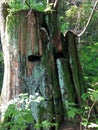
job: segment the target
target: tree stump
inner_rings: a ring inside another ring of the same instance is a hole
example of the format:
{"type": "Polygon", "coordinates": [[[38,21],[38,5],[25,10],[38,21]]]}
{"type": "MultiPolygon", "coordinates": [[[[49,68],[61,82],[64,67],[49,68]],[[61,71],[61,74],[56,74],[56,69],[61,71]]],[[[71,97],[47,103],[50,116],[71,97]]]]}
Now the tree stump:
{"type": "MultiPolygon", "coordinates": [[[[81,96],[84,91],[84,81],[78,55],[76,41],[76,35],[72,32],[68,31],[65,36],[60,32],[58,28],[58,24],[56,23],[55,18],[57,18],[56,13],[50,14],[41,13],[33,10],[25,10],[19,11],[9,16],[4,5],[1,16],[1,30],[2,46],[4,54],[4,65],[5,65],[3,86],[1,96],[2,104],[6,104],[10,100],[16,97],[21,93],[27,93],[31,95],[44,97],[44,100],[40,102],[32,102],[31,107],[32,114],[34,118],[35,122],[41,122],[45,120],[54,123],[54,122],[58,124],[58,130],[61,123],[63,122],[65,114],[65,101],[73,101],[78,103],[76,104],[81,104],[81,96]],[[46,22],[46,17],[48,19],[46,22]]],[[[49,128],[49,130],[51,129],[53,128],[49,128]]]]}

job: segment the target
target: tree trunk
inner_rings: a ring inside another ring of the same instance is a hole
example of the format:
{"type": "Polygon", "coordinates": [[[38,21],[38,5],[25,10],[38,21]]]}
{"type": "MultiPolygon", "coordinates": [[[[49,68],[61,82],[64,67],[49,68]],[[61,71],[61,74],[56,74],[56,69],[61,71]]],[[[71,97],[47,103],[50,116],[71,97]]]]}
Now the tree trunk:
{"type": "Polygon", "coordinates": [[[31,106],[32,114],[34,118],[35,122],[42,122],[43,120],[47,120],[50,122],[54,122],[58,123],[58,130],[60,125],[64,119],[65,105],[64,107],[65,101],[73,101],[81,104],[81,95],[84,91],[84,82],[80,62],[79,64],[79,59],[76,46],[76,37],[73,33],[68,31],[65,37],[60,32],[58,28],[58,24],[56,21],[57,17],[57,13],[52,13],[46,14],[35,11],[19,11],[16,13],[12,14],[12,16],[8,16],[7,11],[3,4],[3,8],[1,16],[1,31],[2,45],[4,56],[4,63],[5,67],[4,74],[4,79],[1,97],[2,104],[6,104],[9,100],[15,98],[21,93],[27,93],[30,95],[36,95],[36,93],[44,98],[45,100],[39,103],[33,102],[31,106]],[[46,21],[46,17],[48,20],[46,21]]]}

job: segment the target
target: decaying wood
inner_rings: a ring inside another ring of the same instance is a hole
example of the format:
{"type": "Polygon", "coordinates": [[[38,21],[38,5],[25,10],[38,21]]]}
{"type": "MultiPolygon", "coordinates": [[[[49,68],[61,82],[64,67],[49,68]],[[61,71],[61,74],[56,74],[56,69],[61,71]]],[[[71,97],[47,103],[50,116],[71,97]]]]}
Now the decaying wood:
{"type": "MultiPolygon", "coordinates": [[[[1,99],[2,97],[2,103],[5,104],[11,99],[15,98],[21,93],[26,93],[36,96],[36,92],[40,96],[44,97],[45,100],[38,103],[33,101],[31,105],[32,114],[34,118],[35,122],[46,120],[50,122],[55,122],[60,125],[64,119],[65,101],[74,101],[81,105],[81,95],[84,90],[82,91],[84,81],[82,77],[82,73],[81,68],[79,61],[76,45],[76,36],[71,32],[67,32],[65,38],[60,32],[57,27],[58,25],[52,18],[57,18],[57,14],[53,14],[51,18],[49,14],[50,21],[46,22],[49,30],[42,26],[44,14],[42,13],[36,12],[32,10],[29,14],[28,11],[22,11],[12,15],[16,22],[9,28],[12,30],[8,30],[3,21],[3,15],[1,20],[3,27],[1,32],[2,34],[2,44],[4,55],[5,71],[4,78],[4,82],[2,90],[1,99]],[[49,23],[49,22],[53,23],[53,25],[49,23]]],[[[10,18],[6,22],[5,20],[7,26],[9,24],[10,18]]],[[[53,128],[49,128],[49,130],[51,129],[53,128]]]]}

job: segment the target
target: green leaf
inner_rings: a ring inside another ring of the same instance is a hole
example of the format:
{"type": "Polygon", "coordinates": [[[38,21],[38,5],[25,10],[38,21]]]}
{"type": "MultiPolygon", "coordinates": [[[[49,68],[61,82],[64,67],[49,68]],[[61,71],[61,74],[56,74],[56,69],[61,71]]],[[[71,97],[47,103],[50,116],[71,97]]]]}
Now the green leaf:
{"type": "Polygon", "coordinates": [[[43,127],[47,127],[51,126],[51,123],[46,120],[42,122],[43,127]]]}
{"type": "Polygon", "coordinates": [[[92,94],[94,98],[94,100],[98,101],[98,91],[94,91],[96,92],[92,92],[92,94]]]}
{"type": "Polygon", "coordinates": [[[82,125],[86,127],[88,122],[84,121],[80,123],[82,124],[82,125]]]}
{"type": "Polygon", "coordinates": [[[98,124],[94,123],[90,123],[88,126],[88,128],[98,128],[98,124]]]}
{"type": "Polygon", "coordinates": [[[76,108],[70,108],[67,112],[69,118],[74,118],[75,117],[77,112],[78,112],[76,108]]]}
{"type": "Polygon", "coordinates": [[[42,127],[42,124],[38,122],[35,124],[35,128],[38,129],[42,127]]]}

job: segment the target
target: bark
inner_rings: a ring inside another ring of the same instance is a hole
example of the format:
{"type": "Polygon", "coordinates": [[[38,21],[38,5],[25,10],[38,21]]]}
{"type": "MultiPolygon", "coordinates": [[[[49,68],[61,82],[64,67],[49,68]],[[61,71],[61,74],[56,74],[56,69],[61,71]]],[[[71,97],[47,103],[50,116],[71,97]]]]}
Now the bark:
{"type": "MultiPolygon", "coordinates": [[[[58,23],[56,22],[57,16],[57,12],[50,13],[48,14],[40,13],[36,11],[20,11],[14,14],[9,18],[5,8],[6,15],[2,11],[1,20],[2,25],[1,32],[2,42],[2,46],[4,54],[4,62],[5,66],[4,75],[4,80],[1,97],[3,105],[5,104],[11,99],[15,98],[21,93],[27,93],[30,95],[36,95],[36,92],[46,100],[39,102],[32,102],[31,106],[32,114],[34,118],[35,122],[42,122],[43,120],[47,120],[50,122],[54,122],[58,123],[58,130],[60,125],[63,121],[65,117],[64,113],[65,109],[65,101],[73,101],[77,103],[81,104],[81,95],[84,91],[84,81],[77,51],[76,44],[76,36],[71,32],[67,32],[65,38],[60,32],[58,27],[58,23]],[[47,23],[44,19],[48,18],[47,23]]],[[[55,128],[49,128],[50,130],[55,128]]]]}

